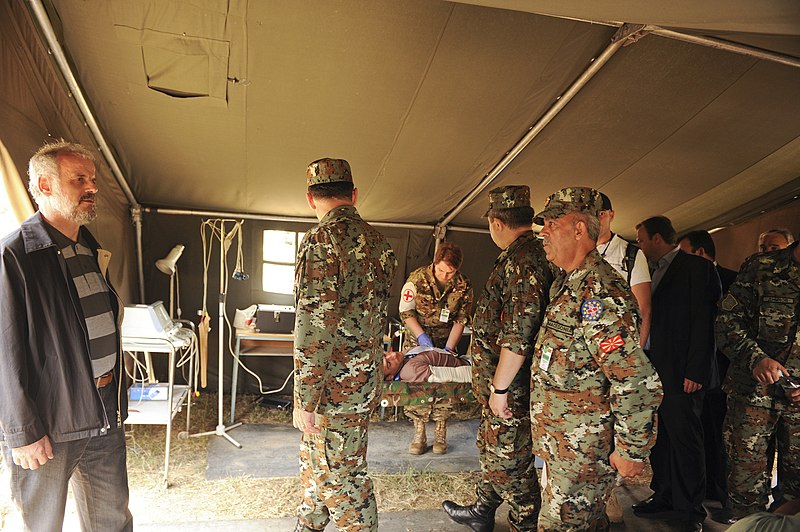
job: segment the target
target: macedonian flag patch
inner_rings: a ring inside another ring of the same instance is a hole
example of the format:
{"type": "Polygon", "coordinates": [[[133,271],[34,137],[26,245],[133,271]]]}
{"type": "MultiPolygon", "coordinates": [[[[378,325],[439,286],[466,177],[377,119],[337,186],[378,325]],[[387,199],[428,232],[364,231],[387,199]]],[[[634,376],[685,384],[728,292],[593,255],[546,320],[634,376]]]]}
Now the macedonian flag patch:
{"type": "Polygon", "coordinates": [[[619,348],[624,346],[624,341],[621,335],[617,334],[616,336],[601,341],[599,345],[600,349],[604,354],[608,354],[614,351],[619,348]]]}

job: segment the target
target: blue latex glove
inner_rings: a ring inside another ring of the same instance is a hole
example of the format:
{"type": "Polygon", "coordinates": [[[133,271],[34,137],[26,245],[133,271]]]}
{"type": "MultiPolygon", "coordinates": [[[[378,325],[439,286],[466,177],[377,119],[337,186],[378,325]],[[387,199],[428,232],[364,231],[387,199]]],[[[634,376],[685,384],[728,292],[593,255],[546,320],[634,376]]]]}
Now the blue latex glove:
{"type": "Polygon", "coordinates": [[[417,337],[418,345],[425,347],[434,347],[434,345],[431,339],[427,334],[423,332],[420,336],[417,337]]]}

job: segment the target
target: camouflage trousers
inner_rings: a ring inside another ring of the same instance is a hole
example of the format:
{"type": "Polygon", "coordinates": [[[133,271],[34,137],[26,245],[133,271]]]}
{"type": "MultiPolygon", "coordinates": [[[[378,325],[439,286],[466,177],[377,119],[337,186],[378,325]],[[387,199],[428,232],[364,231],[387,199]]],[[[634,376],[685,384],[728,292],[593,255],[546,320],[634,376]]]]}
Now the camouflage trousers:
{"type": "Polygon", "coordinates": [[[321,432],[315,435],[303,434],[300,451],[300,480],[304,491],[302,501],[298,509],[299,520],[309,530],[323,530],[331,518],[340,532],[377,531],[377,508],[371,479],[368,475],[366,458],[367,444],[368,415],[343,415],[334,417],[317,416],[321,432]]]}
{"type": "Polygon", "coordinates": [[[769,469],[767,449],[770,438],[775,433],[779,459],[778,465],[779,475],[787,499],[800,499],[800,408],[794,407],[788,410],[778,410],[755,406],[728,396],[728,411],[725,421],[724,437],[728,454],[728,488],[730,505],[735,515],[739,517],[765,510],[770,492],[772,473],[769,469]]]}
{"type": "Polygon", "coordinates": [[[488,407],[483,407],[477,440],[482,476],[476,490],[479,500],[500,502],[500,498],[510,506],[509,520],[519,531],[531,531],[536,530],[538,516],[541,505],[541,498],[537,474],[534,463],[529,416],[518,418],[505,419],[495,416],[488,407]]]}
{"type": "Polygon", "coordinates": [[[595,430],[577,431],[573,434],[546,432],[541,440],[541,457],[545,463],[542,472],[542,504],[538,528],[539,532],[562,531],[579,531],[584,532],[607,531],[611,527],[604,509],[614,483],[615,473],[608,460],[613,448],[613,432],[609,423],[599,423],[595,430]]]}
{"type": "Polygon", "coordinates": [[[430,404],[410,406],[404,406],[404,412],[409,419],[414,420],[420,420],[424,422],[430,421],[445,421],[451,417],[453,410],[453,406],[450,404],[430,404]]]}

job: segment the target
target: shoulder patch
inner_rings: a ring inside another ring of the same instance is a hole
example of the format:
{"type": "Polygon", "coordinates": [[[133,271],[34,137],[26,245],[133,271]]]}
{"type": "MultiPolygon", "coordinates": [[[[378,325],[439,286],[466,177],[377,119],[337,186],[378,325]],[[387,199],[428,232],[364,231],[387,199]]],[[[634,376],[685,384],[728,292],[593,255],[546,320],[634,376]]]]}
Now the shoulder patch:
{"type": "Polygon", "coordinates": [[[402,312],[416,309],[416,304],[415,300],[416,296],[416,288],[415,284],[411,282],[407,282],[403,287],[401,291],[400,301],[399,306],[399,311],[402,312]]]}
{"type": "Polygon", "coordinates": [[[599,345],[600,350],[605,354],[608,354],[625,345],[621,335],[617,334],[616,336],[606,339],[600,342],[599,345]]]}
{"type": "Polygon", "coordinates": [[[590,299],[583,302],[581,306],[581,315],[584,320],[589,321],[598,321],[604,312],[604,308],[601,302],[596,299],[590,299]]]}
{"type": "Polygon", "coordinates": [[[738,304],[738,300],[729,292],[723,299],[720,304],[721,308],[726,311],[730,311],[734,309],[738,304]]]}

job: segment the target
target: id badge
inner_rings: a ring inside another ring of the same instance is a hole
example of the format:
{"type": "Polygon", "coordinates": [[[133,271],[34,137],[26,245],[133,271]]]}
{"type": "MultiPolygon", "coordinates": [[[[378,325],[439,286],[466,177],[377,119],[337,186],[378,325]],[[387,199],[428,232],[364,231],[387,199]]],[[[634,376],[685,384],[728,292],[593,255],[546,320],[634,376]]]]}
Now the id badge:
{"type": "Polygon", "coordinates": [[[443,308],[440,313],[439,320],[440,322],[447,323],[449,320],[450,311],[446,308],[443,308]]]}
{"type": "Polygon", "coordinates": [[[540,361],[539,366],[543,371],[547,371],[552,357],[553,352],[553,348],[548,346],[542,347],[542,355],[540,361]]]}

